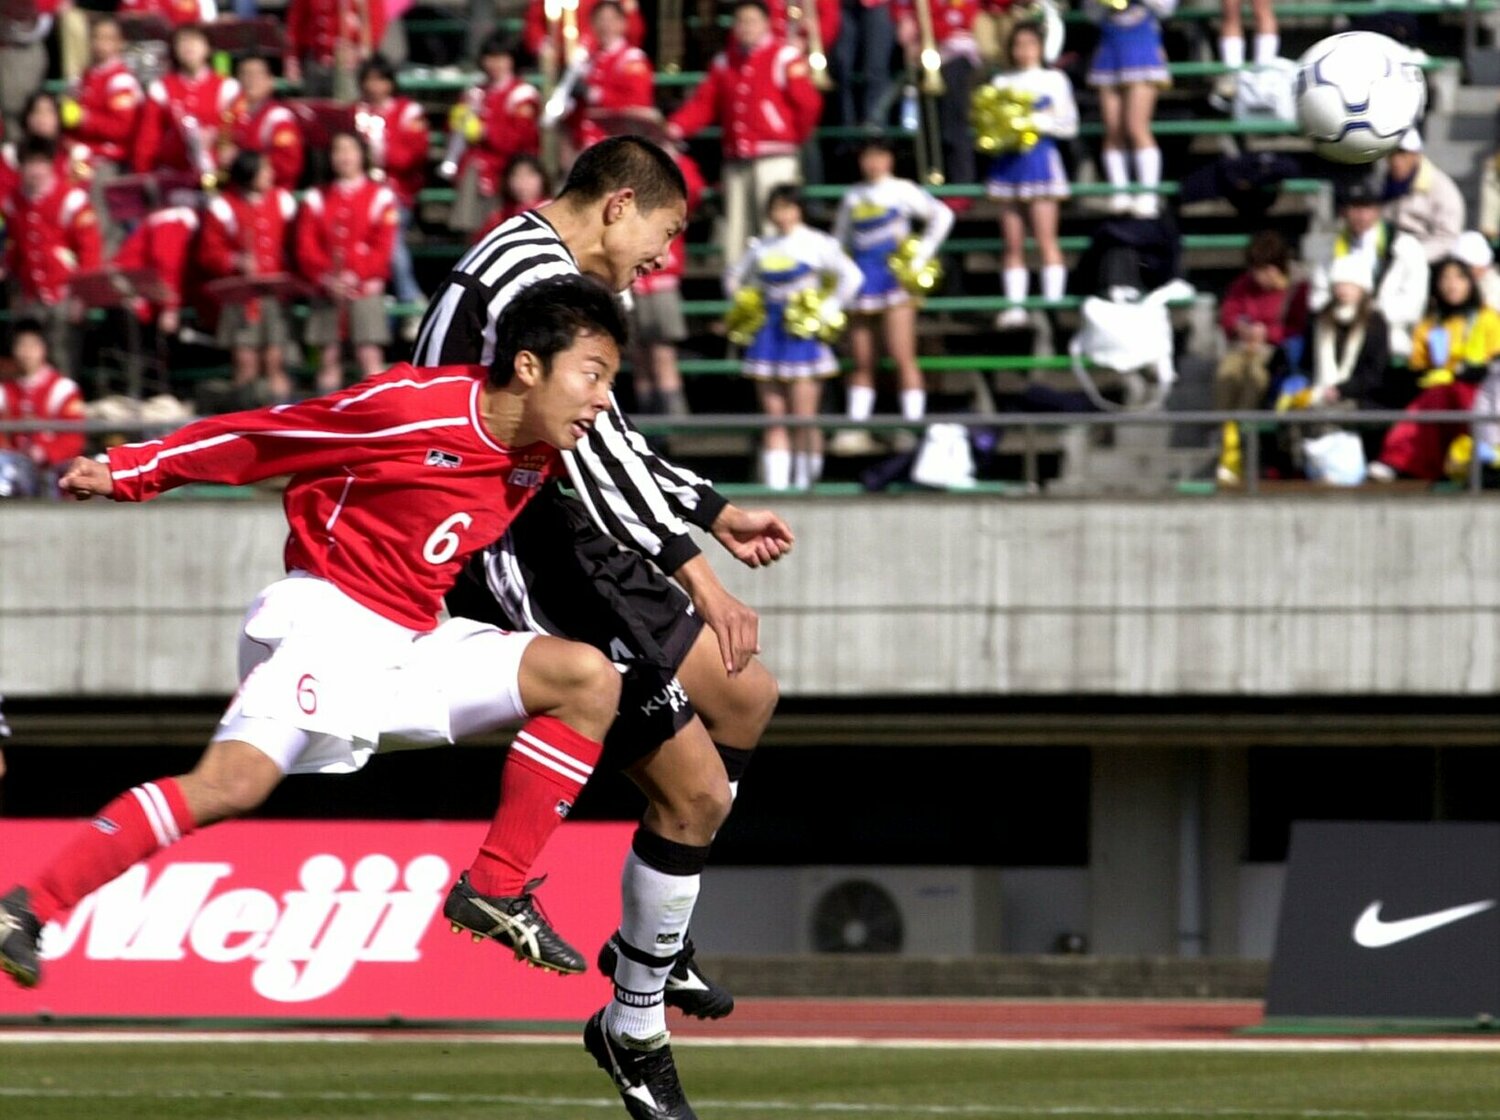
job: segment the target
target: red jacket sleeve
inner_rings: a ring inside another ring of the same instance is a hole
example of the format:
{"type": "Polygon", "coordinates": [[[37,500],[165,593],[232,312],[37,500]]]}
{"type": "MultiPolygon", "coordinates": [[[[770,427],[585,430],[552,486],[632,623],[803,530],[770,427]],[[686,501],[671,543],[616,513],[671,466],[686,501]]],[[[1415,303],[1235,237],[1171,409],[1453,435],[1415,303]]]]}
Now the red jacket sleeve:
{"type": "MultiPolygon", "coordinates": [[[[81,432],[40,431],[33,434],[31,443],[43,453],[49,466],[58,467],[85,453],[86,435],[81,432]]],[[[45,418],[75,421],[85,418],[82,395],[77,385],[71,382],[71,389],[58,405],[56,412],[45,418]]]]}
{"type": "Polygon", "coordinates": [[[822,95],[812,83],[807,63],[800,59],[787,66],[787,97],[793,111],[797,138],[800,144],[810,138],[817,125],[822,109],[822,95]]]}
{"type": "Polygon", "coordinates": [[[706,127],[720,122],[721,116],[721,68],[716,59],[702,83],[696,88],[688,99],[669,119],[669,124],[684,137],[690,137],[706,127]]]}
{"type": "Polygon", "coordinates": [[[695,212],[701,202],[706,185],[701,170],[694,159],[685,153],[678,153],[675,158],[678,166],[682,172],[687,186],[686,206],[689,215],[695,212]]]}
{"type": "Polygon", "coordinates": [[[291,404],[201,419],[161,439],[109,449],[108,458],[114,486],[112,497],[119,501],[144,501],[186,483],[241,485],[277,476],[353,467],[390,452],[359,437],[418,419],[401,403],[410,397],[399,393],[368,393],[373,384],[410,375],[412,367],[401,365],[339,392],[291,404]]]}
{"type": "Polygon", "coordinates": [[[137,133],[141,115],[141,102],[136,91],[129,88],[122,88],[108,98],[107,105],[101,108],[85,107],[74,133],[80,140],[89,143],[124,143],[137,133]]]}
{"type": "Polygon", "coordinates": [[[198,247],[198,260],[205,274],[213,280],[235,274],[239,271],[236,259],[243,251],[237,237],[233,235],[215,211],[215,204],[228,205],[220,199],[210,203],[202,213],[202,231],[198,247]]]}
{"type": "Polygon", "coordinates": [[[640,47],[644,46],[647,30],[645,21],[639,5],[633,0],[624,0],[623,6],[626,14],[626,39],[633,46],[640,47]]]}
{"type": "Polygon", "coordinates": [[[532,98],[518,103],[513,111],[494,112],[488,117],[485,127],[484,143],[486,148],[506,159],[515,154],[522,153],[535,154],[540,146],[537,100],[532,98]]]}
{"type": "Polygon", "coordinates": [[[311,14],[312,0],[290,0],[286,13],[286,57],[299,58],[311,48],[311,14]]]}
{"type": "Polygon", "coordinates": [[[296,219],[294,238],[297,270],[304,278],[314,283],[320,283],[333,272],[332,255],[325,236],[323,194],[320,190],[312,190],[305,196],[296,219]]]}
{"type": "Polygon", "coordinates": [[[156,169],[158,156],[165,125],[166,111],[148,96],[140,114],[139,136],[133,147],[132,167],[137,174],[144,174],[156,169]]]}
{"type": "Polygon", "coordinates": [[[654,90],[654,70],[648,58],[643,55],[631,60],[626,66],[623,85],[628,105],[653,106],[655,97],[654,90]]]}
{"type": "Polygon", "coordinates": [[[295,190],[302,173],[304,162],[304,144],[300,130],[294,122],[286,121],[276,126],[271,135],[269,156],[273,169],[276,186],[289,190],[295,190]]]}
{"type": "Polygon", "coordinates": [[[403,112],[397,125],[386,139],[386,170],[392,177],[400,177],[425,164],[430,141],[426,116],[419,111],[413,112],[408,110],[418,107],[412,104],[403,112]]]}
{"type": "Polygon", "coordinates": [[[526,11],[523,34],[523,40],[528,51],[534,56],[538,56],[546,39],[546,23],[544,9],[544,0],[532,0],[526,11]]]}
{"type": "Polygon", "coordinates": [[[102,242],[97,215],[91,205],[84,204],[74,216],[67,232],[71,248],[77,259],[77,271],[91,271],[99,269],[102,264],[102,242]]]}
{"type": "Polygon", "coordinates": [[[832,55],[833,47],[841,29],[841,6],[838,0],[817,0],[821,35],[825,54],[832,55]]]}
{"type": "Polygon", "coordinates": [[[394,197],[387,189],[380,193],[380,210],[373,223],[369,239],[356,259],[354,270],[359,280],[364,283],[385,279],[390,271],[390,262],[395,242],[399,220],[394,197]]]}
{"type": "Polygon", "coordinates": [[[1240,319],[1250,317],[1250,302],[1248,288],[1250,281],[1247,274],[1242,274],[1234,279],[1229,286],[1220,307],[1219,321],[1221,328],[1230,339],[1235,338],[1240,319]]]}

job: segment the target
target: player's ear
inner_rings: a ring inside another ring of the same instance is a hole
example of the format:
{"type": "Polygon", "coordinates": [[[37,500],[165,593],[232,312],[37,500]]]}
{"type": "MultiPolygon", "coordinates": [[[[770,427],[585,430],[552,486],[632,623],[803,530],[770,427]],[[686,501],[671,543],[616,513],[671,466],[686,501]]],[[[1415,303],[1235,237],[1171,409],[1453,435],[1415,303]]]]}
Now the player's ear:
{"type": "Polygon", "coordinates": [[[514,365],[513,380],[525,388],[532,388],[540,381],[545,371],[542,361],[536,354],[530,351],[524,350],[516,355],[514,365]]]}
{"type": "Polygon", "coordinates": [[[615,191],[606,198],[605,217],[605,225],[615,224],[623,219],[635,203],[635,190],[628,187],[615,191]]]}

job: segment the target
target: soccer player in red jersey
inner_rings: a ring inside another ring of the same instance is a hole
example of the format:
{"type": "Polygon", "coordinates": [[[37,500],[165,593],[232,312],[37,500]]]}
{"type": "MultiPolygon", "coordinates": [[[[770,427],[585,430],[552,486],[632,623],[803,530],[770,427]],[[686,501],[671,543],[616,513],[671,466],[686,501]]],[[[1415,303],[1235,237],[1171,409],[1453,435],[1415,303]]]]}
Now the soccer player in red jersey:
{"type": "MultiPolygon", "coordinates": [[[[442,600],[469,556],[499,537],[540,486],[561,471],[560,450],[572,449],[606,408],[627,333],[622,312],[612,293],[592,279],[574,275],[543,281],[516,297],[500,320],[493,365],[417,369],[404,363],[335,394],[289,405],[200,420],[163,439],[110,449],[107,462],[77,458],[60,483],[75,497],[142,501],[190,481],[241,484],[288,473],[286,576],[261,592],[246,614],[240,644],[241,685],[194,770],[132,788],[104,807],[38,874],[0,898],[0,968],[27,987],[40,981],[37,942],[42,925],[130,867],[195,829],[248,812],[260,804],[289,772],[352,772],[388,739],[414,745],[442,745],[523,719],[503,778],[528,800],[540,789],[548,806],[571,802],[591,772],[618,706],[620,676],[606,656],[586,644],[455,619],[437,624],[442,600]]],[[[527,893],[481,931],[514,946],[549,934],[527,893]]],[[[479,874],[508,850],[508,830],[532,828],[524,813],[496,819],[472,867],[479,874]]]]}

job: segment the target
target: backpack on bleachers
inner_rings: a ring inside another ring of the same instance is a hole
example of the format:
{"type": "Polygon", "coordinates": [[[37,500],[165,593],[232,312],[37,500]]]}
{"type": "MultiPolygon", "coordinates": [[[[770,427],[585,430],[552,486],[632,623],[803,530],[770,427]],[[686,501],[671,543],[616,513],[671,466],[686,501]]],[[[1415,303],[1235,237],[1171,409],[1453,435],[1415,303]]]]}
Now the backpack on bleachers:
{"type": "Polygon", "coordinates": [[[1296,99],[1297,65],[1291,59],[1278,58],[1269,63],[1242,70],[1236,75],[1236,85],[1231,114],[1235,121],[1273,121],[1283,123],[1296,123],[1296,99]]]}

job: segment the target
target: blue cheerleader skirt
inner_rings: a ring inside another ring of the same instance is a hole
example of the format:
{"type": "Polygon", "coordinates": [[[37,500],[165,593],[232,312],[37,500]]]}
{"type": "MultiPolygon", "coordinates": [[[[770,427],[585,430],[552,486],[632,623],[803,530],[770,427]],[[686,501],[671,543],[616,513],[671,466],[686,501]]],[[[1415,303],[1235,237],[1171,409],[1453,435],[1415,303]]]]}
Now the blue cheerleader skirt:
{"type": "Polygon", "coordinates": [[[986,179],[988,197],[1005,200],[1062,199],[1070,196],[1070,184],[1055,140],[1044,136],[1030,151],[1003,153],[995,157],[990,164],[986,179]]]}
{"type": "Polygon", "coordinates": [[[742,371],[748,378],[764,380],[791,380],[832,376],[838,372],[837,360],[828,346],[817,338],[805,339],[796,337],[787,331],[784,320],[786,303],[768,301],[766,305],[766,322],[745,351],[742,360],[742,371]]]}
{"type": "Polygon", "coordinates": [[[1110,86],[1139,83],[1150,83],[1169,87],[1170,78],[1159,25],[1155,19],[1147,18],[1136,24],[1123,26],[1115,23],[1102,24],[1099,43],[1087,77],[1087,83],[1092,86],[1110,86]]]}
{"type": "Polygon", "coordinates": [[[889,257],[899,246],[893,241],[853,252],[853,259],[865,279],[852,305],[852,310],[868,312],[882,310],[909,302],[909,294],[899,283],[887,263],[889,257]]]}

